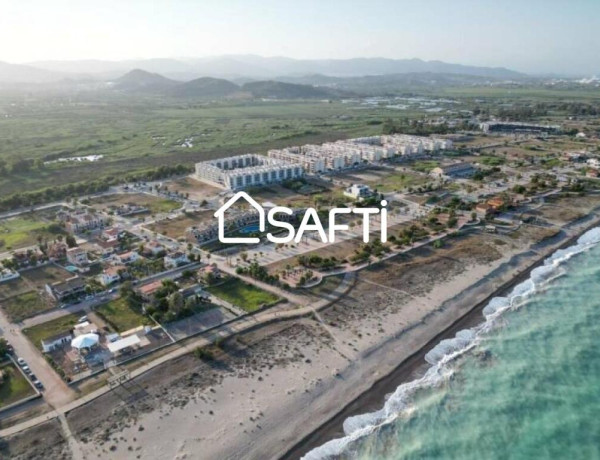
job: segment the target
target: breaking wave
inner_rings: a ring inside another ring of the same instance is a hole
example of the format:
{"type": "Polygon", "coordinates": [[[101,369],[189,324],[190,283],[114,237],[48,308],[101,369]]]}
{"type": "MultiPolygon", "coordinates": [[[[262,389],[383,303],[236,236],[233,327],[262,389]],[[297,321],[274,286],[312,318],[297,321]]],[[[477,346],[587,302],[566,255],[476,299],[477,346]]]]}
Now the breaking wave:
{"type": "Polygon", "coordinates": [[[353,442],[392,422],[411,409],[411,397],[417,390],[436,386],[445,381],[453,374],[454,370],[451,364],[457,357],[465,353],[477,345],[482,335],[490,330],[498,319],[505,311],[518,308],[527,302],[530,297],[546,287],[549,282],[564,274],[565,270],[561,265],[572,257],[600,244],[600,226],[588,231],[579,238],[576,244],[564,249],[559,249],[546,259],[542,265],[532,270],[528,279],[515,286],[507,297],[493,297],[483,309],[485,321],[476,327],[459,331],[453,338],[443,340],[425,355],[425,359],[431,366],[423,377],[400,385],[388,398],[380,410],[347,418],[343,424],[345,437],[332,440],[308,452],[302,459],[309,460],[320,460],[335,457],[344,453],[353,442]]]}

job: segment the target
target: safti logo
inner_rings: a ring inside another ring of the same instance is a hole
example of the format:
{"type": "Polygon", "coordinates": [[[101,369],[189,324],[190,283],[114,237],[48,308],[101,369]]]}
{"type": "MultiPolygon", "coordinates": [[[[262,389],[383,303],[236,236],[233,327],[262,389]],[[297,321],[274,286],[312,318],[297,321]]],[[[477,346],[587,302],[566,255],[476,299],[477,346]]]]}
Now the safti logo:
{"type": "Polygon", "coordinates": [[[349,225],[336,223],[336,216],[340,214],[357,214],[362,216],[363,241],[368,244],[370,233],[370,216],[379,214],[381,219],[381,231],[380,238],[381,242],[387,242],[387,200],[381,200],[381,208],[334,208],[330,210],[328,215],[329,223],[327,233],[322,224],[316,209],[307,207],[297,231],[289,222],[277,220],[277,214],[285,214],[292,216],[294,212],[289,207],[278,206],[271,208],[266,214],[264,208],[245,192],[241,191],[237,193],[215,212],[214,216],[218,218],[218,238],[221,243],[244,244],[256,244],[260,242],[260,237],[225,237],[225,215],[228,209],[240,199],[246,200],[248,204],[257,210],[259,217],[259,231],[265,233],[267,221],[271,226],[287,230],[287,236],[276,236],[269,232],[266,236],[269,241],[277,244],[294,242],[299,244],[305,231],[316,231],[323,243],[334,243],[336,231],[349,231],[349,225]]]}

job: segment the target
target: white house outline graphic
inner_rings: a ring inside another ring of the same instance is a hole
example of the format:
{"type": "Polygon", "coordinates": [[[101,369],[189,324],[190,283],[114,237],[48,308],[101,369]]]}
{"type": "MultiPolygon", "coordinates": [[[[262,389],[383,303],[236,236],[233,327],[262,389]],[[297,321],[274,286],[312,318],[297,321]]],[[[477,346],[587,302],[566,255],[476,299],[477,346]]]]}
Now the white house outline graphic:
{"type": "Polygon", "coordinates": [[[259,214],[259,230],[264,233],[265,229],[265,212],[262,206],[260,205],[244,191],[239,191],[218,209],[213,215],[218,218],[218,238],[222,243],[251,244],[256,244],[260,243],[260,239],[257,237],[250,237],[228,238],[225,237],[225,212],[237,201],[242,198],[246,200],[249,204],[257,210],[259,214]]]}

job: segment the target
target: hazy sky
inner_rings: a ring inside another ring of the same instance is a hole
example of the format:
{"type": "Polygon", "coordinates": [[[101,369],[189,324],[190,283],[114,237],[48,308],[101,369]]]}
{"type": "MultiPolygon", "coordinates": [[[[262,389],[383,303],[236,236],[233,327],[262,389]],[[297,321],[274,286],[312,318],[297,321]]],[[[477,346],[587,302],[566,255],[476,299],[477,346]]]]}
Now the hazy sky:
{"type": "Polygon", "coordinates": [[[253,54],[302,58],[339,58],[362,57],[417,58],[476,65],[503,66],[526,72],[600,73],[600,0],[406,0],[376,0],[364,1],[342,0],[130,0],[0,0],[0,61],[20,63],[37,60],[70,59],[119,59],[162,57],[195,57],[224,54],[253,54]]]}

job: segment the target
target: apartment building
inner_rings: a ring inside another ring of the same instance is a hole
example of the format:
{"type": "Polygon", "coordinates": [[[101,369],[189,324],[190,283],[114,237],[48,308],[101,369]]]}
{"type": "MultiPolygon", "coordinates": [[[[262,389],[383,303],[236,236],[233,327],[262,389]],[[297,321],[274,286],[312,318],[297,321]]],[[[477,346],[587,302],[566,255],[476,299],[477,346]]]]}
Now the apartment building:
{"type": "Polygon", "coordinates": [[[74,212],[62,211],[57,213],[57,217],[64,222],[66,230],[71,233],[80,233],[88,230],[92,230],[103,227],[108,224],[109,219],[103,215],[98,213],[92,213],[85,210],[79,210],[74,212]]]}
{"type": "Polygon", "coordinates": [[[327,170],[324,158],[317,156],[303,154],[300,147],[295,146],[282,149],[272,149],[268,151],[268,157],[300,165],[306,172],[313,174],[321,173],[327,170]]]}
{"type": "Polygon", "coordinates": [[[305,170],[299,165],[277,159],[255,154],[245,154],[236,156],[197,163],[195,167],[195,175],[196,179],[224,188],[232,190],[237,190],[253,186],[260,186],[284,181],[302,177],[305,170]]]}
{"type": "Polygon", "coordinates": [[[544,125],[532,123],[516,122],[509,122],[492,121],[488,122],[480,123],[479,128],[485,133],[512,133],[543,134],[541,133],[550,134],[555,134],[561,132],[561,126],[557,125],[544,125]]]}
{"type": "Polygon", "coordinates": [[[441,150],[447,150],[453,148],[453,141],[448,139],[408,135],[402,134],[396,134],[392,135],[385,135],[381,136],[381,144],[395,150],[400,154],[405,155],[416,155],[421,154],[424,152],[437,152],[441,150]]]}

